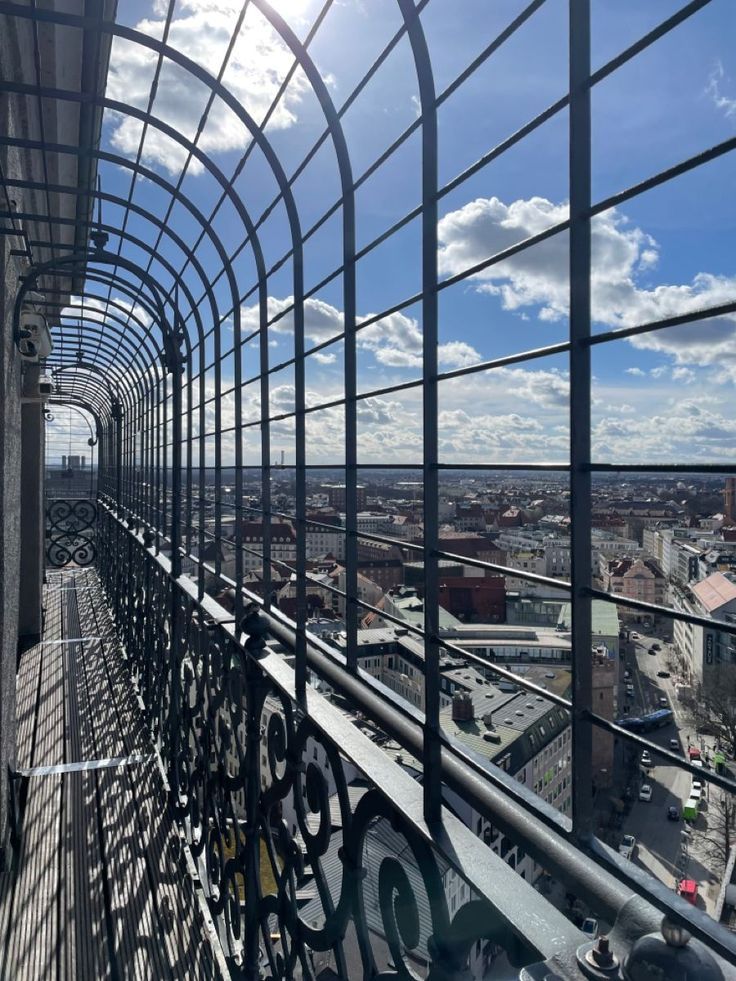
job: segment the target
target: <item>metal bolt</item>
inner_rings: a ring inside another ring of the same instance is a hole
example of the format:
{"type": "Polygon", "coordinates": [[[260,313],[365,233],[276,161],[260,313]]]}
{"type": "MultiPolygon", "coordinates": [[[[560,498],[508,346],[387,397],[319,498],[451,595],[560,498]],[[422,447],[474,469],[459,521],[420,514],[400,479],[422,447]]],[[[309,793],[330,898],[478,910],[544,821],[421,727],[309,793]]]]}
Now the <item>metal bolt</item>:
{"type": "Polygon", "coordinates": [[[590,965],[600,970],[613,970],[618,967],[618,960],[611,950],[608,936],[600,936],[594,946],[586,953],[585,958],[590,965]]]}

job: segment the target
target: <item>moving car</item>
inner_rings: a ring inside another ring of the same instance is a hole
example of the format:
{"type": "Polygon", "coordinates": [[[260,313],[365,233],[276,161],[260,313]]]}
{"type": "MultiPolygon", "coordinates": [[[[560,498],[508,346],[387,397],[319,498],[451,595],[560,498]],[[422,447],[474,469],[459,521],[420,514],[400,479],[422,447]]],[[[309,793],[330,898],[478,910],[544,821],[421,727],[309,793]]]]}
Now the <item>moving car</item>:
{"type": "Polygon", "coordinates": [[[698,889],[697,883],[693,880],[684,879],[679,882],[677,891],[686,901],[695,906],[696,904],[698,889]]]}
{"type": "Polygon", "coordinates": [[[644,750],[641,755],[641,765],[645,767],[653,767],[654,764],[651,756],[648,750],[644,750]]]}
{"type": "Polygon", "coordinates": [[[589,917],[582,922],[581,931],[583,933],[592,940],[596,939],[598,935],[598,931],[599,927],[597,919],[589,917]]]}
{"type": "Polygon", "coordinates": [[[633,697],[634,693],[634,689],[633,685],[629,683],[629,684],[626,685],[626,694],[631,697],[633,697]]]}
{"type": "Polygon", "coordinates": [[[678,750],[680,747],[679,740],[675,738],[671,738],[669,741],[669,746],[671,749],[678,750]]]}
{"type": "Polygon", "coordinates": [[[622,841],[618,847],[618,851],[625,859],[630,860],[636,846],[636,838],[632,835],[623,835],[622,841]]]}
{"type": "Polygon", "coordinates": [[[677,807],[670,805],[667,811],[667,816],[668,820],[673,821],[679,821],[680,816],[677,807]]]}
{"type": "Polygon", "coordinates": [[[664,696],[660,696],[658,700],[659,706],[663,708],[665,708],[669,707],[669,703],[667,698],[664,696]]]}
{"type": "MultiPolygon", "coordinates": [[[[652,798],[652,789],[651,785],[647,784],[643,784],[640,789],[639,794],[639,801],[650,802],[652,798]]],[[[696,809],[697,811],[697,804],[696,809]]]]}

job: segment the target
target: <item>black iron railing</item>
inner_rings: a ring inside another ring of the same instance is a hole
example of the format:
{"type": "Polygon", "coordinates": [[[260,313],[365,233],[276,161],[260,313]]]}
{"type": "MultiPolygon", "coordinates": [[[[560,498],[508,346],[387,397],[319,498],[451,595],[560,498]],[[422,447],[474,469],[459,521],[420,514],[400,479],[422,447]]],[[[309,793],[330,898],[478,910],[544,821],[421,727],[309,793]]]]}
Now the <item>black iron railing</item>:
{"type": "MultiPolygon", "coordinates": [[[[422,787],[333,702],[310,686],[300,695],[293,670],[294,626],[263,611],[254,597],[239,631],[228,613],[208,596],[198,600],[196,584],[185,576],[174,577],[169,559],[155,551],[154,536],[133,517],[101,505],[99,570],[117,623],[131,675],[166,772],[172,802],[197,869],[200,885],[231,967],[249,977],[310,977],[328,964],[343,978],[368,976],[449,978],[478,977],[494,962],[532,971],[519,977],[543,977],[531,965],[544,963],[563,978],[583,977],[581,962],[594,944],[445,807],[436,825],[425,822],[422,787]]],[[[630,955],[634,940],[658,929],[664,914],[705,938],[710,947],[728,954],[732,941],[715,923],[595,841],[584,855],[550,814],[547,824],[532,812],[518,784],[478,768],[448,743],[441,752],[442,783],[456,792],[613,926],[609,944],[620,962],[630,955]]],[[[367,681],[348,671],[338,654],[311,638],[307,645],[309,674],[350,699],[351,708],[418,757],[422,749],[422,726],[409,709],[393,711],[367,681]]]]}

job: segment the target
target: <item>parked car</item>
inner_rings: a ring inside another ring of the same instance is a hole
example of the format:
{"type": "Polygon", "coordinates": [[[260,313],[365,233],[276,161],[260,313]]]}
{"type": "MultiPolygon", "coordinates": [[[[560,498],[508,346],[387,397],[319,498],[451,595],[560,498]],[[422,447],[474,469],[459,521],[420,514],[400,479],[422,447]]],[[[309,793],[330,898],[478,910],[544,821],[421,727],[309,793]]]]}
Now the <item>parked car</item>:
{"type": "Polygon", "coordinates": [[[658,700],[658,703],[661,708],[667,708],[669,707],[669,703],[668,699],[664,696],[660,696],[658,700]]]}
{"type": "Polygon", "coordinates": [[[679,882],[677,892],[688,902],[694,906],[696,905],[698,890],[697,883],[693,880],[684,879],[679,882]]]}
{"type": "Polygon", "coordinates": [[[619,854],[627,860],[631,860],[636,844],[636,838],[632,835],[627,834],[623,836],[622,842],[619,844],[618,849],[619,854]]]}
{"type": "Polygon", "coordinates": [[[630,680],[631,678],[631,673],[627,668],[624,672],[624,679],[626,680],[630,680]]]}
{"type": "Polygon", "coordinates": [[[662,678],[670,678],[670,672],[665,670],[661,670],[657,672],[657,677],[662,678]]]}
{"type": "Polygon", "coordinates": [[[682,816],[685,821],[696,821],[698,814],[698,801],[689,798],[682,806],[682,816]]]}
{"type": "Polygon", "coordinates": [[[667,816],[668,820],[678,822],[680,817],[680,815],[677,806],[669,805],[667,812],[667,816]]]}
{"type": "Polygon", "coordinates": [[[581,932],[586,935],[589,939],[593,940],[597,939],[599,926],[597,919],[589,917],[584,919],[581,928],[581,932]]]}
{"type": "Polygon", "coordinates": [[[634,695],[634,689],[633,684],[627,684],[626,686],[626,690],[625,688],[626,693],[629,697],[633,697],[634,695]]]}
{"type": "Polygon", "coordinates": [[[678,750],[680,747],[679,740],[675,738],[670,738],[669,742],[669,746],[671,749],[678,750]]]}
{"type": "Polygon", "coordinates": [[[636,640],[640,638],[638,632],[632,631],[630,635],[631,640],[636,640]]]}
{"type": "Polygon", "coordinates": [[[647,652],[651,655],[655,655],[657,654],[657,650],[654,646],[650,646],[647,652]]]}
{"type": "Polygon", "coordinates": [[[689,801],[695,801],[700,808],[702,801],[702,790],[693,786],[692,786],[690,790],[689,797],[689,801]]]}
{"type": "Polygon", "coordinates": [[[653,650],[657,651],[661,650],[661,645],[658,643],[654,643],[651,645],[653,650]]]}
{"type": "Polygon", "coordinates": [[[640,789],[639,794],[639,801],[650,802],[652,798],[652,789],[651,785],[647,784],[643,784],[640,789]]]}

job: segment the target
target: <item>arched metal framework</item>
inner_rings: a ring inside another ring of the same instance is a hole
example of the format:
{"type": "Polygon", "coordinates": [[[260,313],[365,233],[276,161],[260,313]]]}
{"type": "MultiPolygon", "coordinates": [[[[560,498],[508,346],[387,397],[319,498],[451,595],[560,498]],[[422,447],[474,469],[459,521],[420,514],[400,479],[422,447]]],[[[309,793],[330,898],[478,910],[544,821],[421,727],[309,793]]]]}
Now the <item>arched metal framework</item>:
{"type": "MultiPolygon", "coordinates": [[[[234,620],[238,624],[252,599],[294,648],[293,698],[304,703],[308,672],[318,664],[366,710],[370,705],[390,732],[410,741],[424,760],[423,820],[434,827],[442,817],[443,785],[461,762],[478,779],[476,764],[451,752],[440,725],[442,647],[473,661],[474,654],[440,640],[438,562],[445,559],[569,591],[573,605],[573,702],[524,684],[573,719],[572,831],[548,808],[497,779],[487,794],[505,793],[541,838],[548,831],[585,847],[619,880],[628,881],[626,869],[611,863],[596,844],[590,787],[592,731],[595,726],[635,745],[638,739],[595,714],[591,693],[591,600],[622,603],[622,598],[591,589],[591,474],[597,471],[678,469],[674,466],[595,464],[590,447],[591,347],[736,311],[735,302],[625,329],[590,334],[590,230],[593,217],[735,149],[732,138],[605,200],[592,201],[590,170],[590,97],[594,87],[684,22],[708,2],[689,3],[593,73],[590,66],[589,0],[570,0],[569,92],[443,186],[438,179],[438,110],[545,2],[530,2],[441,93],[437,91],[421,14],[430,0],[395,0],[401,26],[340,108],[308,50],[332,3],[328,0],[304,42],[267,0],[250,0],[293,57],[293,66],[263,120],[254,119],[222,80],[249,6],[245,0],[217,77],[168,41],[175,3],[169,4],[161,40],[121,24],[1,1],[0,13],[104,33],[155,56],[156,69],[148,106],[3,80],[7,92],[71,102],[88,101],[141,126],[135,158],[102,146],[90,152],[98,166],[130,175],[128,195],[97,190],[106,217],[89,224],[95,247],[34,264],[33,251],[53,243],[30,241],[31,265],[17,298],[15,324],[26,296],[42,283],[48,309],[58,307],[58,281],[73,269],[85,282],[54,324],[55,349],[47,364],[58,385],[57,397],[93,413],[99,434],[99,493],[109,515],[104,532],[119,545],[127,532],[141,553],[125,573],[144,593],[155,586],[168,596],[169,612],[158,624],[175,664],[170,691],[156,695],[175,718],[196,729],[186,695],[215,665],[213,653],[174,660],[190,644],[198,616],[211,608],[207,586],[235,586],[234,620]],[[439,476],[442,470],[558,470],[569,474],[573,508],[572,577],[568,583],[455,554],[439,540],[439,476]],[[437,222],[440,202],[551,119],[566,112],[569,124],[569,217],[454,276],[439,278],[437,222]],[[439,370],[438,305],[443,291],[561,233],[569,235],[570,333],[565,341],[458,368],[439,370]],[[438,445],[439,390],[442,382],[557,355],[570,357],[570,460],[554,463],[489,460],[441,464],[438,445]],[[423,560],[424,621],[418,627],[380,613],[423,641],[424,699],[419,716],[384,692],[373,691],[358,668],[358,624],[364,614],[381,612],[359,596],[358,538],[411,551],[423,560]],[[372,399],[421,389],[422,454],[399,468],[420,475],[424,494],[422,543],[397,542],[389,536],[359,532],[359,413],[372,399]],[[320,644],[308,631],[307,531],[321,522],[307,518],[309,470],[339,473],[344,484],[345,588],[329,587],[344,607],[346,640],[342,654],[320,644]],[[364,172],[356,176],[342,120],[349,107],[398,44],[408,45],[416,78],[419,116],[364,172]],[[416,133],[420,133],[420,203],[361,248],[356,246],[356,192],[416,133]],[[420,229],[420,291],[359,323],[356,295],[357,264],[416,220],[420,229]],[[378,388],[358,384],[360,331],[412,306],[421,309],[422,371],[410,381],[378,388]],[[288,173],[266,127],[295,71],[302,72],[325,120],[320,136],[297,168],[288,173]],[[206,106],[193,138],[187,138],[154,111],[162,65],[172,65],[207,91],[206,106]],[[338,173],[335,203],[308,226],[297,203],[295,181],[323,146],[328,147],[338,173]],[[225,107],[251,140],[230,176],[199,144],[214,105],[225,107]],[[305,302],[330,286],[340,288],[342,328],[326,340],[307,346],[305,302]],[[341,243],[339,264],[315,284],[305,284],[304,247],[337,214],[341,243]],[[273,505],[272,435],[276,426],[292,426],[293,512],[273,505]],[[342,412],[341,451],[328,463],[309,464],[308,422],[333,408],[342,412]],[[308,396],[306,371],[322,351],[341,350],[343,395],[327,402],[308,396]],[[186,161],[176,181],[142,162],[147,132],[164,136],[186,161]],[[240,192],[237,181],[251,155],[258,153],[278,192],[265,207],[240,192]],[[220,195],[208,215],[186,193],[186,175],[195,162],[220,195]],[[268,337],[286,317],[293,321],[293,355],[272,365],[268,337]],[[272,608],[272,571],[284,579],[295,573],[293,619],[272,608]],[[263,238],[269,217],[282,208],[289,239],[275,260],[263,238]],[[287,270],[292,298],[274,314],[269,308],[269,284],[287,270]],[[274,387],[285,371],[293,380],[293,403],[284,412],[272,407],[274,387]],[[296,529],[293,558],[285,559],[272,540],[284,518],[296,529]],[[134,198],[141,181],[167,198],[163,218],[134,198]],[[159,559],[169,578],[142,572],[143,555],[159,559]],[[259,588],[249,593],[246,574],[255,557],[261,566],[259,588]],[[177,208],[196,231],[188,238],[173,227],[177,208]],[[255,300],[258,326],[249,330],[242,309],[255,300]],[[254,515],[261,524],[261,540],[252,543],[245,531],[254,515]],[[236,264],[246,254],[255,274],[245,282],[236,264]],[[183,571],[194,581],[189,593],[181,584],[183,571]]],[[[202,797],[207,779],[204,751],[217,755],[223,773],[236,756],[247,770],[247,826],[260,825],[278,864],[257,798],[258,746],[241,751],[209,745],[193,760],[179,728],[161,748],[180,793],[178,804],[200,831],[192,846],[218,869],[212,908],[228,920],[228,942],[235,951],[241,939],[239,919],[225,901],[236,874],[221,854],[238,807],[229,799],[216,814],[202,797]]],[[[268,698],[276,698],[286,722],[267,723],[271,795],[276,801],[288,727],[292,755],[324,736],[315,722],[296,723],[286,688],[275,694],[248,662],[243,673],[254,685],[246,709],[227,720],[232,729],[260,726],[268,698]]],[[[247,920],[244,956],[252,971],[273,917],[292,938],[278,954],[267,941],[269,962],[307,967],[300,943],[332,952],[345,971],[342,936],[327,925],[315,931],[270,899],[247,920]]],[[[345,825],[345,877],[358,876],[363,837],[348,838],[348,825],[365,826],[387,808],[385,802],[349,814],[341,775],[336,776],[345,825]]],[[[78,146],[0,136],[0,142],[29,152],[79,155],[78,146]]],[[[353,881],[334,909],[329,894],[320,897],[340,928],[361,904],[353,881]]],[[[250,840],[240,866],[249,896],[258,894],[257,857],[250,840]]],[[[86,193],[72,187],[14,179],[5,187],[73,195],[86,193]]],[[[399,821],[416,856],[428,847],[415,823],[399,821]]],[[[310,809],[320,811],[322,787],[316,776],[306,779],[310,809]]],[[[1,214],[8,221],[50,220],[45,216],[18,210],[1,214]]],[[[358,924],[365,965],[372,961],[366,926],[358,924]]],[[[306,845],[313,864],[321,857],[319,834],[306,845]]],[[[118,572],[109,580],[125,593],[130,588],[118,572]]],[[[337,774],[342,773],[334,746],[326,752],[337,774]]],[[[667,909],[668,897],[652,888],[655,903],[667,909]]],[[[401,930],[386,909],[398,949],[401,930]]],[[[667,615],[697,623],[697,618],[665,609],[667,615]]],[[[220,787],[233,792],[233,779],[221,775],[220,787]]],[[[306,821],[302,798],[296,804],[300,826],[306,821]]],[[[434,929],[447,933],[449,924],[439,917],[434,929]]],[[[718,464],[713,471],[736,473],[736,468],[718,464]]],[[[428,871],[427,893],[439,888],[428,871]]],[[[519,680],[494,664],[496,675],[519,680]]]]}

